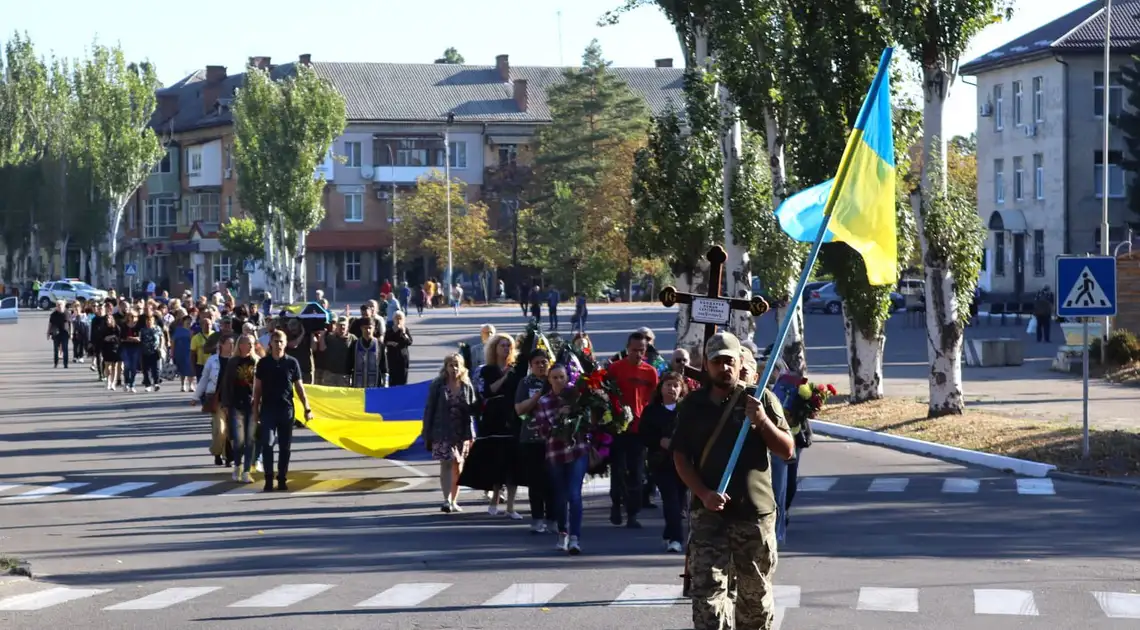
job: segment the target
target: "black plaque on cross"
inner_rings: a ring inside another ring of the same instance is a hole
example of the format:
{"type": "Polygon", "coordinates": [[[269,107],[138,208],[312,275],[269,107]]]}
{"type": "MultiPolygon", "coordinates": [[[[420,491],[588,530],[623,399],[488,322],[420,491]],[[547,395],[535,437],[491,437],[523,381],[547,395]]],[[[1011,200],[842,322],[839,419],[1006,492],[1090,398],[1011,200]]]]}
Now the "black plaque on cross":
{"type": "MultiPolygon", "coordinates": [[[[707,294],[703,296],[678,292],[674,286],[668,286],[662,289],[659,295],[660,302],[667,308],[677,304],[689,304],[689,321],[704,324],[704,343],[701,349],[702,364],[706,343],[716,334],[718,326],[725,326],[729,324],[732,311],[748,311],[753,317],[759,317],[770,309],[769,303],[761,297],[754,294],[750,300],[722,296],[720,292],[723,281],[724,265],[727,259],[726,251],[720,246],[714,246],[706,253],[706,260],[710,263],[707,294]]],[[[691,378],[700,380],[704,373],[702,369],[688,365],[685,369],[685,375],[691,378]]]]}

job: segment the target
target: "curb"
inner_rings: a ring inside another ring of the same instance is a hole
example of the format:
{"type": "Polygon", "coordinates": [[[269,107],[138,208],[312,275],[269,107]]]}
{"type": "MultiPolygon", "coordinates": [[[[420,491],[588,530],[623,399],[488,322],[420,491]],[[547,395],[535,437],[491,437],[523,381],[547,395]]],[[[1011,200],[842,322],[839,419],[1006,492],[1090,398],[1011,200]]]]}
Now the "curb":
{"type": "Polygon", "coordinates": [[[1052,465],[965,449],[843,425],[812,419],[811,424],[813,430],[822,434],[854,441],[884,446],[907,452],[916,453],[1003,471],[1025,476],[1042,478],[1054,475],[1056,467],[1052,465]]]}
{"type": "Polygon", "coordinates": [[[1049,472],[1049,477],[1061,480],[1088,484],[1123,488],[1140,491],[1140,481],[1127,479],[1118,479],[1095,477],[1053,470],[1049,472]]]}

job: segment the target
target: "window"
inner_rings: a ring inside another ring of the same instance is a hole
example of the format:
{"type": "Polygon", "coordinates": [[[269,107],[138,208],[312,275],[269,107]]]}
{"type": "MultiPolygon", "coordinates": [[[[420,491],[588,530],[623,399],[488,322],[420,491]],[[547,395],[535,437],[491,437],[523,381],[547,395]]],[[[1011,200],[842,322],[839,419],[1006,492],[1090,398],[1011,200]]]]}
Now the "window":
{"type": "Polygon", "coordinates": [[[226,213],[225,217],[228,219],[234,217],[233,206],[233,195],[227,196],[226,207],[226,213]]]}
{"type": "Polygon", "coordinates": [[[450,168],[467,168],[467,143],[464,141],[452,141],[449,146],[450,155],[449,164],[450,168]]]}
{"type": "Polygon", "coordinates": [[[1044,177],[1043,154],[1038,153],[1033,155],[1034,177],[1034,196],[1036,200],[1044,200],[1044,177]]]}
{"type": "Polygon", "coordinates": [[[516,164],[518,155],[518,148],[516,144],[504,144],[498,146],[498,159],[500,167],[512,166],[516,164]]]}
{"type": "MultiPolygon", "coordinates": [[[[1123,88],[1121,82],[1121,73],[1114,72],[1110,74],[1110,87],[1109,112],[1110,116],[1116,116],[1121,113],[1123,93],[1123,88]]],[[[1094,115],[1101,118],[1104,114],[1104,72],[1094,72],[1094,115]]]]}
{"type": "Polygon", "coordinates": [[[1005,234],[1002,230],[994,233],[994,271],[997,276],[1005,276],[1005,234]]]}
{"type": "Polygon", "coordinates": [[[347,251],[344,255],[344,274],[346,282],[356,282],[360,281],[361,271],[361,267],[360,252],[352,251],[347,251]]]}
{"type": "Polygon", "coordinates": [[[1022,120],[1023,102],[1023,85],[1021,81],[1014,81],[1012,85],[1013,97],[1013,115],[1015,127],[1019,127],[1023,124],[1022,120]]]}
{"type": "Polygon", "coordinates": [[[1015,200],[1022,200],[1024,197],[1024,173],[1023,160],[1020,156],[1013,158],[1014,175],[1013,186],[1015,200]]]}
{"type": "Polygon", "coordinates": [[[361,142],[345,142],[344,144],[346,163],[346,167],[357,168],[361,167],[361,142]]]}
{"type": "MultiPolygon", "coordinates": [[[[1124,196],[1124,172],[1122,166],[1123,157],[1121,151],[1110,151],[1108,163],[1109,167],[1109,189],[1108,193],[1110,198],[1124,196]]],[[[1096,198],[1103,197],[1103,151],[1096,151],[1094,158],[1095,165],[1094,169],[1096,198]]]]}
{"type": "Polygon", "coordinates": [[[995,202],[1001,204],[1005,202],[1004,191],[1004,159],[996,159],[994,162],[994,175],[995,197],[995,202]]]}
{"type": "Polygon", "coordinates": [[[1045,235],[1044,230],[1035,230],[1034,233],[1033,253],[1034,277],[1045,277],[1045,247],[1044,243],[1045,235]]]}
{"type": "Polygon", "coordinates": [[[201,173],[202,169],[202,155],[200,151],[198,152],[193,152],[189,154],[190,160],[189,173],[194,174],[201,173]]]}
{"type": "Polygon", "coordinates": [[[171,155],[169,151],[167,151],[159,162],[155,164],[152,169],[152,173],[157,174],[167,174],[171,173],[172,163],[171,155]]]}
{"type": "Polygon", "coordinates": [[[1002,131],[1004,127],[1003,123],[1004,111],[1003,86],[999,84],[994,86],[994,109],[995,131],[1002,131]]]}
{"type": "Polygon", "coordinates": [[[983,248],[981,262],[981,271],[984,272],[988,270],[988,266],[989,248],[983,248]]]}
{"type": "Polygon", "coordinates": [[[324,282],[326,277],[325,253],[320,253],[315,256],[314,273],[316,282],[324,282]]]}
{"type": "Polygon", "coordinates": [[[152,197],[147,198],[143,220],[144,226],[144,238],[149,239],[167,238],[175,231],[177,223],[177,211],[176,200],[172,197],[152,197]]]}
{"type": "Polygon", "coordinates": [[[232,271],[231,261],[229,256],[221,254],[215,254],[214,261],[212,266],[213,270],[213,282],[226,282],[230,280],[232,271]]]}
{"type": "Polygon", "coordinates": [[[190,223],[196,222],[211,223],[219,223],[219,215],[220,195],[216,193],[199,193],[187,195],[187,221],[190,223]]]}
{"type": "Polygon", "coordinates": [[[363,222],[363,195],[358,193],[349,193],[344,195],[345,207],[345,222],[363,222]]]}
{"type": "Polygon", "coordinates": [[[1036,77],[1032,79],[1033,93],[1033,118],[1035,122],[1044,122],[1044,108],[1043,77],[1036,77]]]}
{"type": "Polygon", "coordinates": [[[427,166],[433,162],[429,162],[429,150],[426,140],[420,140],[410,139],[399,141],[395,152],[396,166],[427,166]]]}

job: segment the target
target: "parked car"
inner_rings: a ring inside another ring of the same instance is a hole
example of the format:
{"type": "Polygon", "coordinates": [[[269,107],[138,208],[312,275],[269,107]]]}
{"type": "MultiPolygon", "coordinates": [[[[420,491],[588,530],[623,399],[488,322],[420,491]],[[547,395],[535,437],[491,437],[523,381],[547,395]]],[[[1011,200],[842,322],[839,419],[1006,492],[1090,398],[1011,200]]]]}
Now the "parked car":
{"type": "Polygon", "coordinates": [[[19,320],[19,298],[14,296],[0,298],[0,325],[9,324],[16,324],[19,320]]]}
{"type": "MultiPolygon", "coordinates": [[[[805,289],[804,310],[809,313],[820,312],[831,314],[841,314],[843,298],[838,295],[834,283],[828,282],[811,289],[811,284],[821,284],[819,283],[809,283],[809,287],[805,289]]],[[[891,292],[890,296],[892,313],[905,308],[905,297],[897,292],[891,292]]]]}
{"type": "Polygon", "coordinates": [[[37,296],[36,303],[40,309],[50,310],[57,301],[74,302],[84,302],[90,300],[101,302],[107,297],[107,292],[97,289],[83,282],[76,280],[62,280],[43,283],[37,296]]]}

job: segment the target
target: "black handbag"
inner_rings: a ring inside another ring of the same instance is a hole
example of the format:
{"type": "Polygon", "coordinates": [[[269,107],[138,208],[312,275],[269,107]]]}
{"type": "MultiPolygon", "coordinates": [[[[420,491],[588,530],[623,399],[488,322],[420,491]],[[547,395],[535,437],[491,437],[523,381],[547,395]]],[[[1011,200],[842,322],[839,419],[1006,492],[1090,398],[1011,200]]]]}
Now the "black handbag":
{"type": "Polygon", "coordinates": [[[811,447],[813,440],[813,434],[811,428],[810,420],[805,418],[800,431],[794,435],[795,446],[799,449],[805,449],[811,447]]]}

